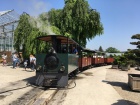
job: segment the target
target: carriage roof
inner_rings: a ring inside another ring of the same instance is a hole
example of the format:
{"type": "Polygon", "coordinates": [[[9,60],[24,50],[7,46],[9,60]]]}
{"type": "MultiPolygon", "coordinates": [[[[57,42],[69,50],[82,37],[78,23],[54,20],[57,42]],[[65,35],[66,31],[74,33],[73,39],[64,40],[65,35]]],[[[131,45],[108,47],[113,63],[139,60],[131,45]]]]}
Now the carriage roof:
{"type": "Polygon", "coordinates": [[[49,35],[45,36],[41,36],[36,38],[39,40],[49,42],[51,43],[52,41],[52,37],[56,37],[54,38],[61,40],[61,44],[68,44],[66,43],[70,44],[74,44],[78,46],[83,50],[81,51],[87,52],[91,52],[95,53],[96,51],[84,48],[81,46],[76,42],[72,39],[62,35],[49,35]]]}
{"type": "Polygon", "coordinates": [[[56,37],[54,38],[61,40],[61,44],[67,44],[67,43],[71,44],[75,44],[79,46],[79,44],[72,39],[69,38],[65,36],[59,35],[49,35],[45,36],[41,36],[36,38],[39,40],[40,40],[48,42],[52,42],[52,37],[56,37]]]}
{"type": "Polygon", "coordinates": [[[91,50],[86,48],[81,49],[85,52],[97,53],[96,52],[95,50],[91,50]]]}

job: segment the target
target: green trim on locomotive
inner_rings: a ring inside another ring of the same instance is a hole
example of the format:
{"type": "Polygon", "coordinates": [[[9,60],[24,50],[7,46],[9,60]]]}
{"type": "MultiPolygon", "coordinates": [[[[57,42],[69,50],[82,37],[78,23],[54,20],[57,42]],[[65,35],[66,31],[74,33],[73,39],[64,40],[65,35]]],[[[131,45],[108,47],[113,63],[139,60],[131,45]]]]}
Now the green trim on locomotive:
{"type": "Polygon", "coordinates": [[[59,62],[58,67],[53,70],[45,68],[43,68],[44,66],[44,59],[46,55],[45,53],[40,53],[42,54],[37,54],[36,57],[37,61],[36,64],[37,68],[36,72],[41,72],[42,71],[48,73],[63,73],[68,74],[72,72],[78,68],[78,60],[79,56],[75,54],[57,54],[57,56],[59,60],[59,62]],[[63,65],[65,67],[65,71],[64,72],[60,71],[60,70],[63,65]],[[41,68],[38,68],[39,67],[41,68]]]}

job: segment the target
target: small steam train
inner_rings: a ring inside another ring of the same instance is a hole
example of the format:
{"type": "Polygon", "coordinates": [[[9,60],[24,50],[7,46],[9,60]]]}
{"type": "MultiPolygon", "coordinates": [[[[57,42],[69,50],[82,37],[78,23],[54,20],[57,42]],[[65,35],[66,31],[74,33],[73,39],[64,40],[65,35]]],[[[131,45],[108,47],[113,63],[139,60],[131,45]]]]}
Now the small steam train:
{"type": "Polygon", "coordinates": [[[51,45],[51,47],[49,51],[49,53],[45,54],[46,53],[41,53],[36,55],[37,60],[36,65],[36,85],[43,86],[49,86],[63,87],[67,86],[70,73],[76,75],[78,72],[79,71],[89,67],[92,66],[106,64],[110,64],[113,62],[113,58],[107,58],[99,57],[96,55],[94,54],[97,53],[93,50],[86,49],[82,47],[77,43],[73,40],[67,37],[60,35],[50,35],[46,36],[42,36],[37,38],[39,40],[47,42],[51,45]],[[72,48],[73,46],[77,48],[78,52],[78,54],[73,54],[72,48]]]}

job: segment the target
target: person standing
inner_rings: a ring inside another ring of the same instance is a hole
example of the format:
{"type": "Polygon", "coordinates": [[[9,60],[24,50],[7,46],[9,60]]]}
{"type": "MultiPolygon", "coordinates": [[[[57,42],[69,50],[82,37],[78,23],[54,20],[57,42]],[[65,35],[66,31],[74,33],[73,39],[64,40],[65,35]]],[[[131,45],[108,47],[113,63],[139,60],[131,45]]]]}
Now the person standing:
{"type": "Polygon", "coordinates": [[[6,61],[7,57],[6,53],[5,52],[2,56],[3,62],[3,66],[6,66],[7,60],[6,61]]]}
{"type": "Polygon", "coordinates": [[[28,60],[25,60],[24,65],[25,71],[26,69],[28,64],[28,60]]]}
{"type": "Polygon", "coordinates": [[[17,56],[17,60],[16,65],[18,68],[21,62],[20,56],[17,54],[16,53],[17,56]]]}
{"type": "Polygon", "coordinates": [[[13,68],[16,68],[17,60],[17,53],[14,53],[12,57],[13,63],[13,68]]]}
{"type": "Polygon", "coordinates": [[[31,70],[35,71],[34,70],[36,65],[36,58],[32,55],[30,55],[30,66],[31,70]]]}

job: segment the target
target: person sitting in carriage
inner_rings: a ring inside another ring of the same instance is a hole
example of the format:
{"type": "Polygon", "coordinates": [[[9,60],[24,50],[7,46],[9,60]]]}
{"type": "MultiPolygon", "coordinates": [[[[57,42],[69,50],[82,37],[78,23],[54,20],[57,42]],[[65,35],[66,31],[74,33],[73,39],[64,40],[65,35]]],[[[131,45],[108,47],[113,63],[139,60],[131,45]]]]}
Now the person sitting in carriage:
{"type": "Polygon", "coordinates": [[[73,46],[72,53],[74,54],[78,54],[78,51],[75,46],[73,46]]]}

